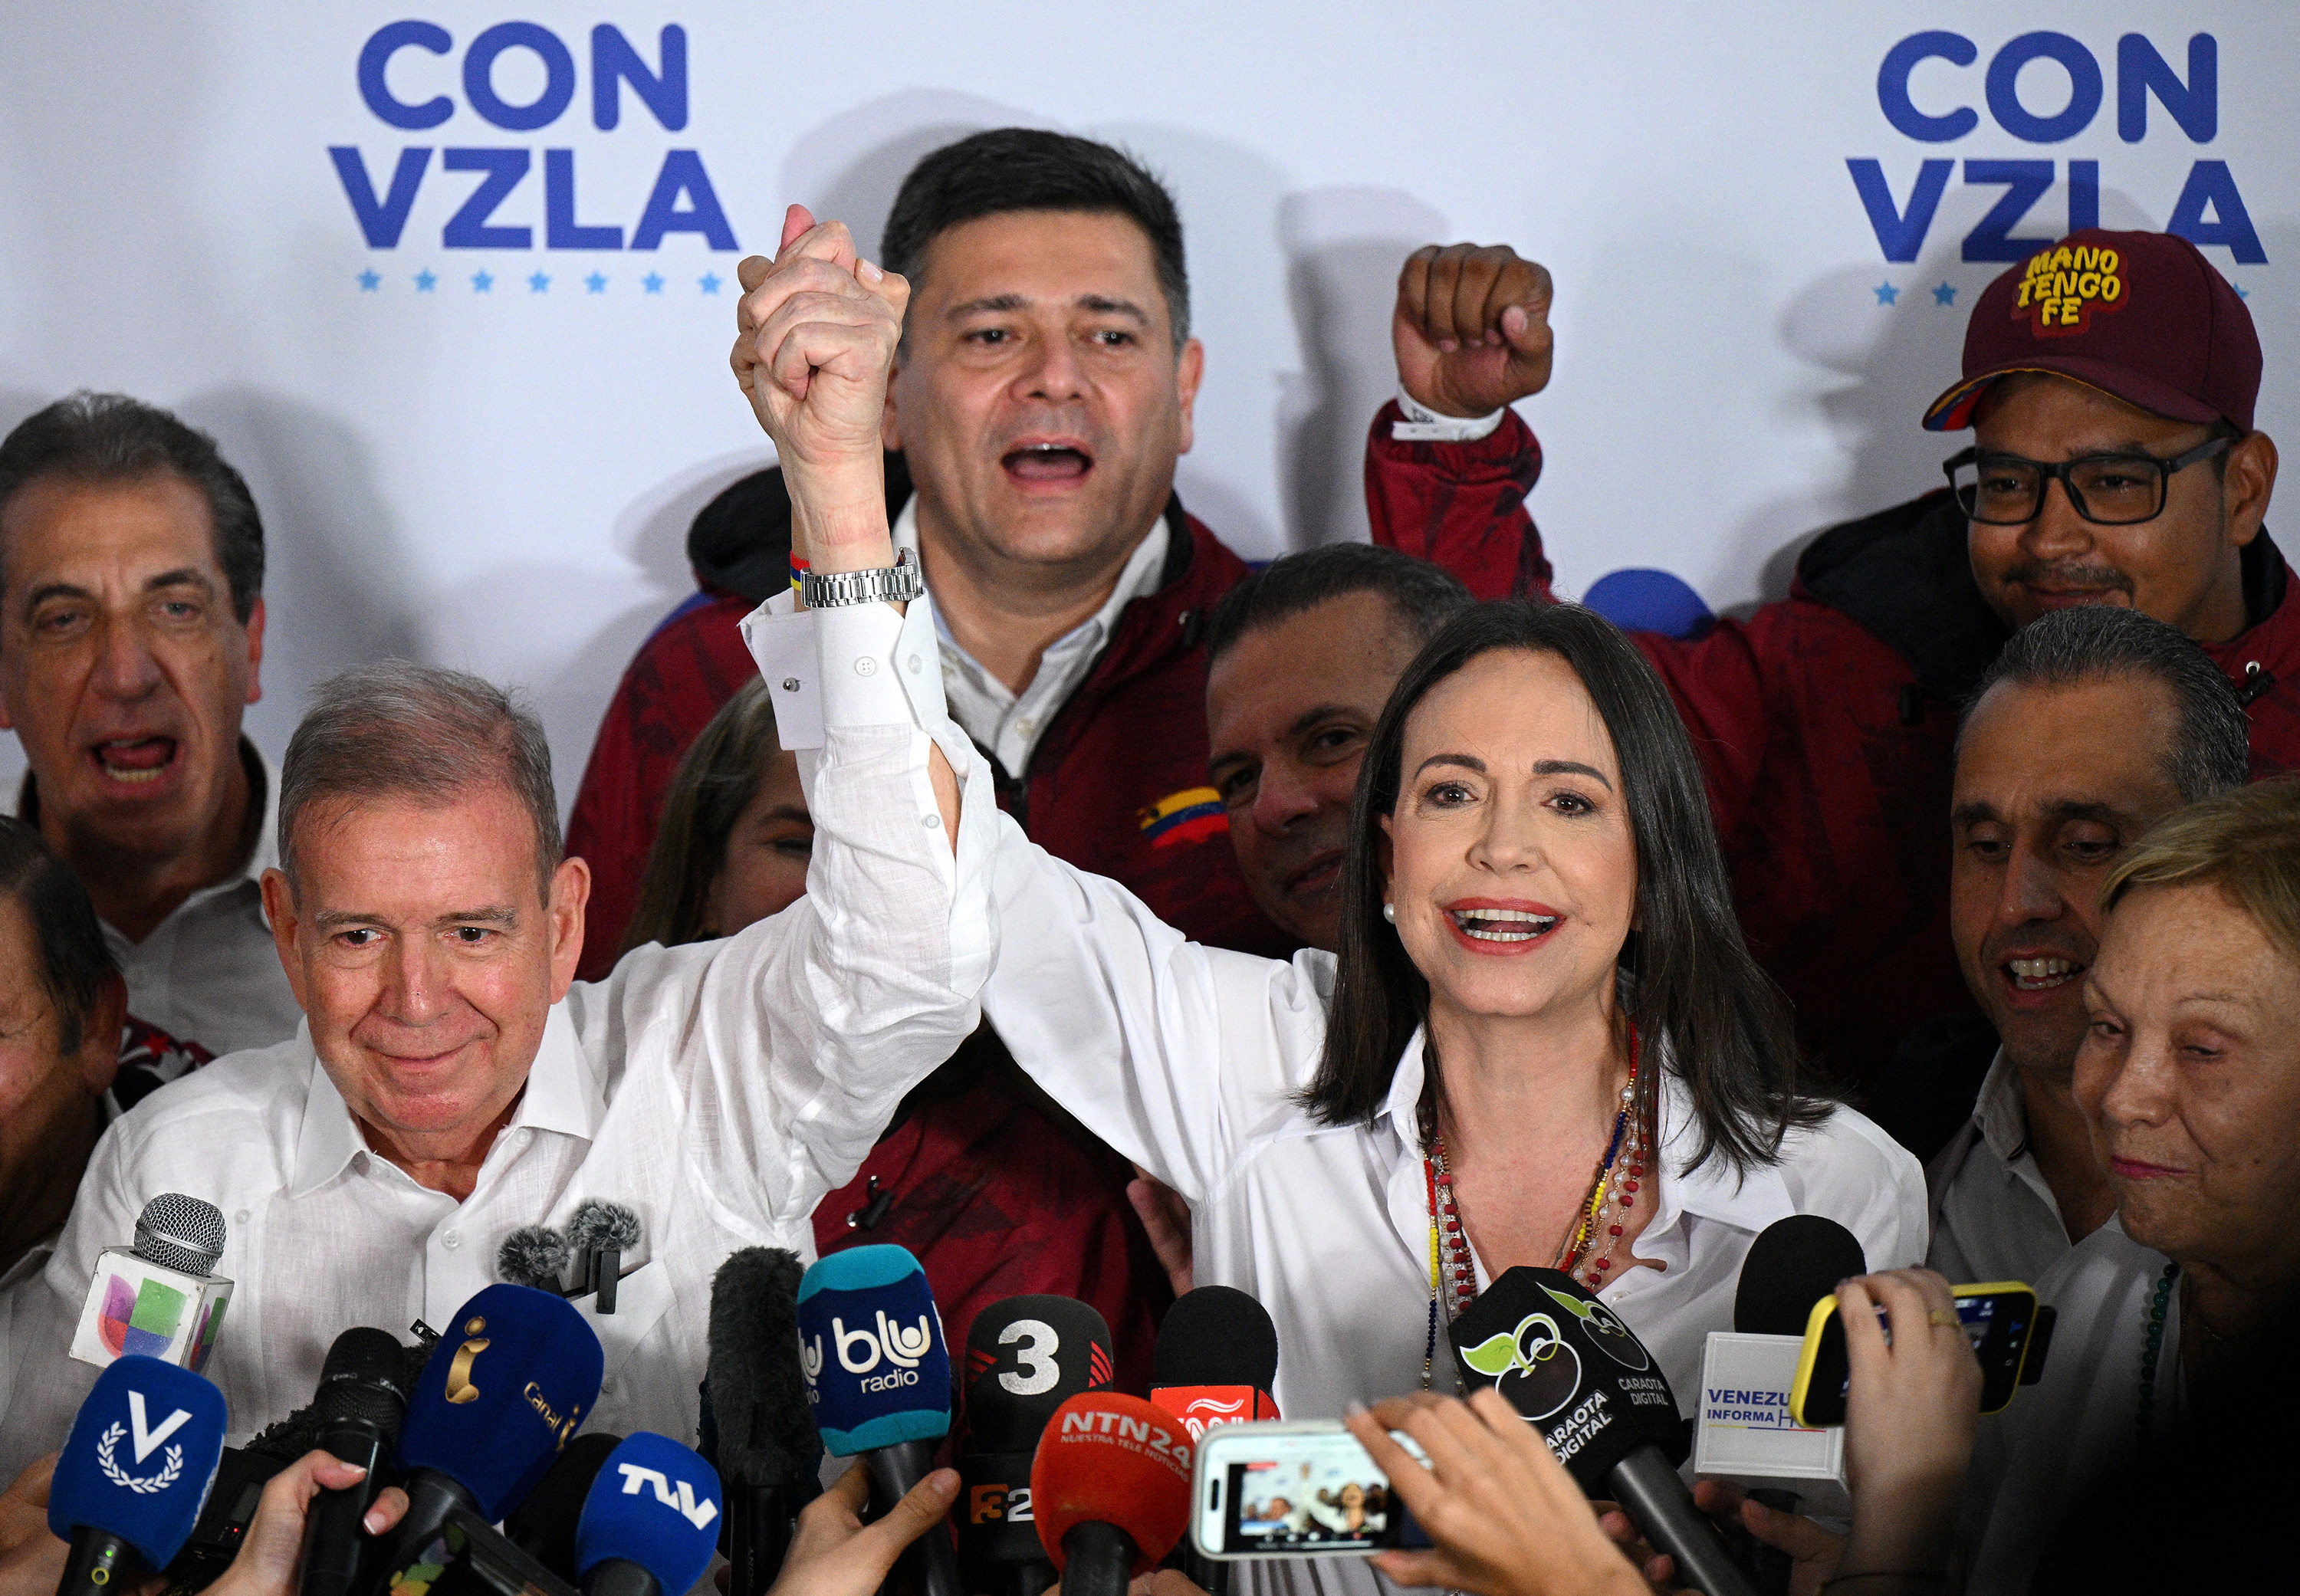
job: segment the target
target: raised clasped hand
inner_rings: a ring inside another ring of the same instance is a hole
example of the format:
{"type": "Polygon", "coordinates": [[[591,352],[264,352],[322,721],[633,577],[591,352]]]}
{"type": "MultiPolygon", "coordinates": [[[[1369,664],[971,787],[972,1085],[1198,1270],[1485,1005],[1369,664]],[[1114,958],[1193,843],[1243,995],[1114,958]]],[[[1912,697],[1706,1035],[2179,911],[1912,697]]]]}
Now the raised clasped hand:
{"type": "Polygon", "coordinates": [[[1549,271],[1505,245],[1428,245],[1408,257],[1400,273],[1392,338],[1401,384],[1416,401],[1439,413],[1467,418],[1482,416],[1542,390],[1550,379],[1554,340],[1548,320],[1554,290],[1549,271]]]}
{"type": "Polygon", "coordinates": [[[881,420],[909,293],[905,279],[859,257],[847,227],[835,220],[818,223],[804,207],[790,206],[775,260],[748,257],[737,269],[743,290],[730,363],[762,425],[775,443],[804,538],[812,545],[844,541],[846,519],[856,521],[860,536],[883,532],[881,420]]]}

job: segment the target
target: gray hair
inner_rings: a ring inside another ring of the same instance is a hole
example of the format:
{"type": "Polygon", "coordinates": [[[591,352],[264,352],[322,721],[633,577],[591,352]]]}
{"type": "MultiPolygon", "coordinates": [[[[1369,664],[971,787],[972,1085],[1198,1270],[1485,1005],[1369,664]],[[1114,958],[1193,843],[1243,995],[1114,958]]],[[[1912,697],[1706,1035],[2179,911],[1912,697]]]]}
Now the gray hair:
{"type": "Polygon", "coordinates": [[[2196,643],[2174,628],[2133,609],[2082,605],[2046,614],[2014,634],[1980,679],[1965,710],[1966,723],[1982,699],[1996,686],[2066,686],[2123,675],[2158,682],[2173,699],[2177,721],[2173,740],[2162,761],[2163,772],[2186,802],[2196,802],[2245,785],[2249,777],[2249,728],[2233,685],[2196,643]]]}
{"type": "Polygon", "coordinates": [[[288,746],[281,775],[278,821],[279,854],[292,892],[296,886],[296,827],[303,810],[328,799],[402,798],[427,806],[442,805],[474,788],[499,783],[519,798],[534,825],[539,893],[546,904],[562,847],[548,744],[538,719],[510,693],[469,673],[396,660],[350,668],[321,683],[288,746]]]}

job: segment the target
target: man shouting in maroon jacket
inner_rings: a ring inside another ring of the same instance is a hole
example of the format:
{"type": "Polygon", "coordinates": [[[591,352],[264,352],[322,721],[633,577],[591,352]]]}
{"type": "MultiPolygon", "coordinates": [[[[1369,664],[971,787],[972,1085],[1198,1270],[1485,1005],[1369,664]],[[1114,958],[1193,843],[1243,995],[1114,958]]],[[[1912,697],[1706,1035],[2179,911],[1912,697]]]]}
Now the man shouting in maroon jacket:
{"type": "MultiPolygon", "coordinates": [[[[2262,524],[2278,469],[2276,446],[2253,425],[2262,355],[2248,310],[2194,245],[2167,234],[2085,230],[2006,270],[1978,299],[1966,331],[1962,378],[1927,409],[1928,429],[1973,428],[1974,445],[1945,461],[1947,486],[1823,533],[1803,553],[1789,597],[1688,640],[1639,634],[1637,640],[1669,683],[1701,752],[1749,947],[1794,1000],[1805,1039],[1840,1074],[1873,1081],[1904,1035],[1929,1017],[1970,1008],[1947,926],[1949,781],[1960,708],[2011,632],[2054,608],[2085,603],[2129,605],[2195,638],[2230,679],[2248,715],[2254,775],[2300,766],[2300,594],[2262,524]]],[[[1517,559],[1500,558],[1481,486],[1538,470],[1539,452],[1524,423],[1504,411],[1474,443],[1416,442],[1412,420],[1388,411],[1376,422],[1368,476],[1377,536],[1460,570],[1482,598],[1547,574],[1532,520],[1510,506],[1517,559]]],[[[1548,276],[1504,248],[1455,247],[1417,254],[1402,281],[1396,331],[1410,395],[1438,412],[1474,415],[1436,382],[1417,393],[1408,351],[1476,338],[1548,276]]],[[[2004,979],[2081,983],[2078,967],[2004,979]]]]}

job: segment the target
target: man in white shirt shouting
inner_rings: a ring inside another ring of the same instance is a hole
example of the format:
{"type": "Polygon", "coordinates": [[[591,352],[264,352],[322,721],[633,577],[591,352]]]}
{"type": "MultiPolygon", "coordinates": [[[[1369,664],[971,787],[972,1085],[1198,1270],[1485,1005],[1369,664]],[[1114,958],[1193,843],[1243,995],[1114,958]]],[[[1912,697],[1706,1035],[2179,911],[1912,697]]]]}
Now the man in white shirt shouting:
{"type": "Polygon", "coordinates": [[[476,677],[402,662],[359,669],[321,687],[285,758],[279,809],[280,867],[263,879],[280,955],[307,1019],[296,1041],[227,1059],[161,1092],[107,1133],[43,1280],[26,1373],[0,1428],[0,1478],[60,1441],[94,1373],[65,1355],[98,1250],[129,1242],[144,1203],[170,1191],[213,1201],[229,1230],[219,1267],[238,1286],[206,1371],[230,1400],[233,1432],[248,1434],[310,1401],[329,1342],[347,1326],[447,1326],[460,1303],[496,1277],[497,1249],[517,1227],[565,1223],[587,1199],[623,1203],[640,1218],[612,1315],[579,1297],[607,1352],[593,1428],[694,1436],[714,1269],[736,1248],[767,1243],[812,1254],[807,1217],[821,1194],[849,1178],[904,1094],[973,1030],[993,935],[983,877],[991,814],[987,781],[958,781],[977,757],[946,717],[925,604],[905,622],[885,599],[918,596],[893,563],[883,509],[855,516],[847,506],[879,501],[875,443],[865,454],[867,495],[846,484],[825,436],[876,436],[884,381],[850,381],[847,367],[879,372],[899,331],[903,281],[857,263],[842,229],[793,229],[774,271],[787,312],[759,339],[776,381],[748,384],[792,474],[818,576],[835,578],[776,669],[819,676],[821,728],[801,768],[819,820],[806,897],[733,938],[627,958],[607,983],[574,985],[589,872],[562,855],[547,751],[534,717],[476,677]]]}

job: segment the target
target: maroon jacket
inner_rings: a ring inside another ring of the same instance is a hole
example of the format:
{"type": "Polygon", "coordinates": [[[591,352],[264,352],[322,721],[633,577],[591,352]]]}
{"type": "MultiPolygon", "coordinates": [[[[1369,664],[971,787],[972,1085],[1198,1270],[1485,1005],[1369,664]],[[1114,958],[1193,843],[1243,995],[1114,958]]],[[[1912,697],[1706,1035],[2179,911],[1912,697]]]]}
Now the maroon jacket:
{"type": "MultiPolygon", "coordinates": [[[[1796,1004],[1802,1035],[1826,1066],[1860,1083],[1875,1079],[1901,1036],[1921,1019],[1972,1006],[1954,958],[1947,920],[1953,747],[1961,705],[2008,635],[1971,577],[1964,520],[1944,490],[1825,531],[1802,554],[1789,597],[1688,641],[1640,633],[1634,638],[1667,682],[1695,738],[1749,946],[1796,1004]]],[[[1513,413],[1489,438],[1465,445],[1400,444],[1389,438],[1386,410],[1370,442],[1368,483],[1376,535],[1462,571],[1481,598],[1546,587],[1538,529],[1518,503],[1497,501],[1493,483],[1531,483],[1541,461],[1533,435],[1513,413]],[[1500,538],[1492,512],[1496,502],[1512,531],[1500,538]]],[[[2251,719],[2254,775],[2300,767],[2300,603],[2284,560],[2264,531],[2245,553],[2246,593],[2254,624],[2235,640],[2205,650],[2238,685],[2251,719]]]]}

